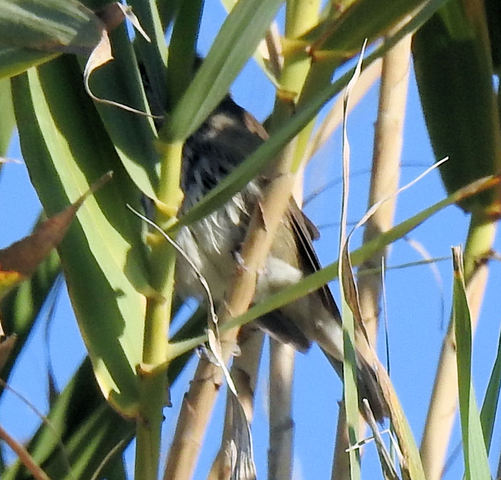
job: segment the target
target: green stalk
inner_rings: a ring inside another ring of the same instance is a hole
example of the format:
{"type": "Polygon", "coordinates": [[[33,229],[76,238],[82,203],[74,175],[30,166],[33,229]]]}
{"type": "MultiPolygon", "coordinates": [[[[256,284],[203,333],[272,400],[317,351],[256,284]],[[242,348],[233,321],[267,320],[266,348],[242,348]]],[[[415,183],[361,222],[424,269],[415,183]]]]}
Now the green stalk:
{"type": "Polygon", "coordinates": [[[480,208],[472,212],[464,254],[464,274],[466,286],[468,285],[473,275],[483,261],[487,259],[487,256],[491,250],[494,240],[497,222],[489,216],[485,214],[484,208],[480,208]]]}
{"type": "Polygon", "coordinates": [[[283,48],[284,64],[280,77],[280,86],[277,92],[272,121],[270,130],[277,128],[293,114],[307,75],[310,68],[311,59],[307,52],[306,42],[296,40],[316,25],[318,19],[320,4],[318,0],[311,1],[307,0],[294,0],[286,2],[286,17],[285,34],[283,40],[283,48]]]}
{"type": "Polygon", "coordinates": [[[163,154],[161,164],[160,185],[158,195],[158,199],[163,203],[157,204],[158,214],[157,222],[161,225],[165,222],[169,222],[170,219],[176,215],[182,200],[183,194],[180,188],[182,155],[184,141],[175,140],[177,141],[162,143],[163,154]]]}
{"type": "MultiPolygon", "coordinates": [[[[173,290],[175,257],[171,248],[162,242],[158,242],[152,246],[151,258],[152,272],[152,284],[156,289],[157,293],[148,298],[145,321],[143,356],[143,364],[148,365],[157,365],[165,359],[168,347],[167,335],[171,311],[172,297],[169,293],[173,290]]],[[[163,418],[162,410],[164,405],[167,392],[167,384],[165,371],[144,373],[140,378],[140,399],[139,416],[136,429],[136,453],[135,480],[156,480],[158,476],[159,456],[161,441],[161,426],[163,418]]]]}
{"type": "MultiPolygon", "coordinates": [[[[144,331],[143,358],[144,369],[140,378],[140,404],[136,432],[136,451],[135,480],[156,480],[158,476],[159,458],[161,443],[161,428],[163,417],[162,411],[167,393],[167,378],[164,370],[153,368],[164,362],[167,357],[169,344],[167,338],[171,314],[175,264],[175,251],[158,233],[150,236],[151,253],[150,260],[152,292],[147,302],[144,331]]],[[[161,171],[158,197],[156,222],[164,227],[176,216],[183,194],[179,188],[183,142],[174,142],[162,145],[161,171]]]]}

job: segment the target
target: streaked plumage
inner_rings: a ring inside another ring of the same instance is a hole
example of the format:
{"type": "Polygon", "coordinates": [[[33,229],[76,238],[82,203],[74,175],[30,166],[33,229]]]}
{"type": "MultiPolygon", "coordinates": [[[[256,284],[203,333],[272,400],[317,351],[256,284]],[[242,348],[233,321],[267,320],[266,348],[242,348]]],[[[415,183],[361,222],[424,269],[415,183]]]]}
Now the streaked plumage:
{"type": "MultiPolygon", "coordinates": [[[[197,131],[187,140],[183,152],[182,186],[185,196],[182,211],[186,211],[259,146],[267,137],[265,130],[253,117],[227,97],[222,102],[197,131]]],[[[222,207],[197,223],[181,229],[178,236],[178,242],[206,279],[216,302],[221,302],[233,277],[234,259],[243,240],[254,207],[259,199],[266,180],[259,177],[251,182],[222,207]]],[[[306,351],[313,341],[318,343],[336,370],[340,375],[343,348],[342,331],[339,312],[329,289],[325,286],[317,291],[293,302],[259,320],[260,325],[278,340],[290,344],[300,351],[306,351]]],[[[260,273],[256,287],[255,302],[317,270],[320,266],[311,241],[318,236],[316,229],[291,199],[291,205],[276,234],[264,271],[260,273]]],[[[385,413],[385,404],[371,367],[359,359],[358,377],[361,395],[368,399],[377,418],[381,419],[385,413]]],[[[184,296],[193,296],[203,299],[203,292],[199,283],[185,261],[180,259],[176,268],[176,279],[178,291],[184,296]]]]}

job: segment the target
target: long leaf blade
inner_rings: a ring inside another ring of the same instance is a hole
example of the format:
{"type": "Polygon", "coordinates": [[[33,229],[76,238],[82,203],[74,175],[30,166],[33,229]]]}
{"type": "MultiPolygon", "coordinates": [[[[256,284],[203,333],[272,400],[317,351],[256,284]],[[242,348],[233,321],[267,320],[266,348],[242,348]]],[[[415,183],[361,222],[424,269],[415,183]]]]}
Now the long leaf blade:
{"type": "Polygon", "coordinates": [[[454,278],[453,317],[457,350],[459,401],[465,469],[465,479],[487,480],[491,477],[479,413],[471,378],[471,358],[472,348],[471,321],[466,294],[463,271],[463,262],[461,250],[458,246],[452,249],[453,256],[454,278]]]}
{"type": "Polygon", "coordinates": [[[95,45],[99,42],[104,25],[94,13],[76,0],[26,0],[22,2],[11,0],[5,0],[0,3],[0,55],[1,61],[0,76],[11,76],[21,73],[31,66],[40,64],[63,52],[70,53],[89,54],[95,45]]]}
{"type": "Polygon", "coordinates": [[[228,16],[213,44],[210,51],[190,85],[172,113],[167,129],[161,136],[165,135],[169,141],[183,140],[196,130],[227,93],[232,82],[253,52],[273,19],[282,0],[241,0],[228,16]]]}
{"type": "Polygon", "coordinates": [[[60,252],[71,298],[83,337],[92,359],[98,381],[106,397],[125,414],[133,415],[138,395],[135,369],[141,360],[145,298],[140,292],[147,285],[144,253],[141,249],[140,225],[131,216],[124,205],[138,203],[139,195],[124,172],[82,87],[75,84],[75,78],[81,78],[75,59],[66,56],[14,80],[15,104],[23,153],[33,182],[47,212],[55,212],[88,189],[88,185],[105,171],[114,170],[115,180],[83,206],[60,248],[60,252]],[[78,111],[78,116],[71,114],[78,111]]]}

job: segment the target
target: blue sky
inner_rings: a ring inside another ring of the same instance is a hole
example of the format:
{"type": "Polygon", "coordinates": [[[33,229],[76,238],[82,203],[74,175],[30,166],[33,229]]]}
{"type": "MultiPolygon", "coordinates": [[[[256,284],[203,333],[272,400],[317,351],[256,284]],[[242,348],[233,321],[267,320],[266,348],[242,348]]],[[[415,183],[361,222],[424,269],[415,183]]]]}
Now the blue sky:
{"type": "MultiPolygon", "coordinates": [[[[443,285],[437,283],[429,267],[423,266],[388,271],[386,276],[387,310],[389,329],[391,372],[398,393],[418,442],[421,438],[436,365],[449,314],[452,286],[451,261],[437,262],[443,285]]],[[[307,355],[298,355],[294,388],[295,442],[295,478],[329,478],[338,401],[341,397],[341,385],[318,348],[314,347],[307,355]]],[[[39,321],[11,380],[11,385],[44,412],[47,406],[47,360],[50,356],[58,387],[62,388],[84,356],[84,349],[63,287],[49,326],[48,345],[45,341],[46,317],[39,321]]],[[[1,226],[0,247],[7,245],[29,232],[40,208],[23,164],[9,163],[3,167],[0,179],[0,222],[1,226]]],[[[374,87],[349,118],[348,131],[351,147],[352,171],[366,172],[352,180],[349,219],[356,222],[366,210],[374,125],[377,108],[377,91],[374,87]]],[[[501,266],[495,260],[491,262],[490,279],[475,340],[473,377],[478,399],[481,403],[497,348],[501,308],[499,292],[501,266]]],[[[409,92],[402,158],[402,184],[412,180],[435,160],[426,133],[415,82],[412,75],[409,92]]],[[[412,232],[410,237],[424,246],[432,257],[450,257],[450,246],[465,243],[469,217],[456,207],[449,207],[412,232]]],[[[232,89],[236,100],[262,121],[270,113],[273,103],[273,89],[255,64],[250,62],[232,89]]],[[[433,172],[398,198],[396,222],[403,220],[443,198],[445,193],[437,172],[433,172]]],[[[306,193],[320,187],[328,180],[340,176],[341,145],[339,132],[317,156],[305,178],[306,193]]],[[[0,423],[20,440],[25,440],[36,428],[40,419],[11,394],[3,395],[0,407],[0,423]]],[[[256,416],[253,428],[258,478],[266,476],[267,434],[267,381],[263,365],[256,395],[256,416]]],[[[337,186],[316,197],[306,208],[308,215],[319,225],[338,222],[341,187],[337,186]]],[[[217,450],[224,403],[223,394],[219,400],[195,478],[204,479],[217,450]]],[[[172,391],[173,407],[165,410],[164,440],[167,446],[172,436],[181,399],[196,364],[192,361],[172,391]]],[[[322,229],[322,239],[316,244],[322,263],[327,264],[336,259],[338,232],[336,227],[322,229]]],[[[421,259],[419,255],[402,239],[391,248],[388,265],[394,266],[421,259]]],[[[215,6],[204,23],[200,40],[201,52],[205,53],[222,15],[215,6]]],[[[368,458],[362,478],[380,478],[374,447],[366,448],[368,458]]],[[[462,472],[462,462],[459,456],[444,478],[458,479],[462,472]]],[[[22,159],[16,137],[7,156],[22,159]]],[[[499,452],[501,441],[498,428],[494,433],[492,451],[499,452]]],[[[452,448],[459,443],[459,431],[456,424],[452,448]]],[[[336,281],[330,286],[338,299],[338,285],[336,281]]],[[[498,239],[494,248],[500,249],[498,239]]],[[[130,448],[128,458],[133,459],[130,448]]]]}

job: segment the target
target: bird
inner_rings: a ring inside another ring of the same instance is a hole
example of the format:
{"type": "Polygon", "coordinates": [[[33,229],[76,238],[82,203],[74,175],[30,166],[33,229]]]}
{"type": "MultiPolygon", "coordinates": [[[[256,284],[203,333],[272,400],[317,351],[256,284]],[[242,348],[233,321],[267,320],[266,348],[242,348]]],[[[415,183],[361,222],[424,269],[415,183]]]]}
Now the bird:
{"type": "MultiPolygon", "coordinates": [[[[268,138],[265,128],[248,112],[227,95],[202,124],[185,142],[182,155],[181,187],[185,195],[180,210],[181,216],[188,211],[224,178],[236,168],[268,138]]],[[[223,205],[205,217],[189,225],[182,226],[177,235],[177,243],[207,281],[215,304],[223,302],[233,277],[236,260],[254,209],[258,203],[269,180],[265,175],[259,175],[223,205]]],[[[343,332],[340,314],[329,288],[325,285],[316,291],[285,305],[257,320],[259,326],[274,339],[292,346],[298,351],[306,352],[313,342],[317,343],[339,376],[342,377],[343,346],[343,332]]],[[[262,272],[258,275],[254,303],[320,269],[320,264],[312,243],[319,235],[318,230],[291,198],[288,210],[278,228],[262,272]]],[[[357,377],[360,399],[366,398],[376,419],[381,422],[388,414],[387,404],[378,383],[375,370],[361,355],[357,355],[357,377]]],[[[194,270],[182,256],[178,256],[176,267],[176,290],[181,297],[193,297],[203,300],[205,293],[194,270]]]]}

